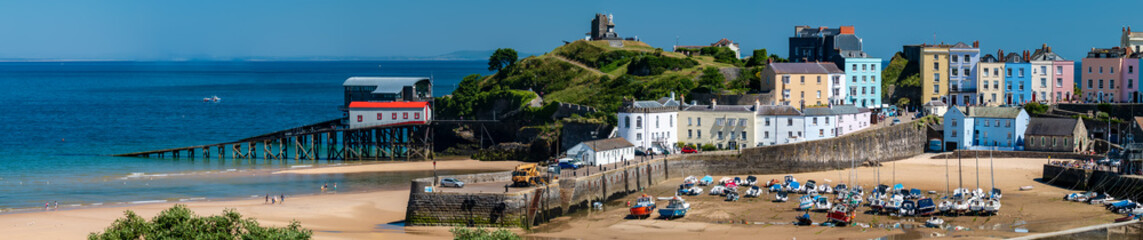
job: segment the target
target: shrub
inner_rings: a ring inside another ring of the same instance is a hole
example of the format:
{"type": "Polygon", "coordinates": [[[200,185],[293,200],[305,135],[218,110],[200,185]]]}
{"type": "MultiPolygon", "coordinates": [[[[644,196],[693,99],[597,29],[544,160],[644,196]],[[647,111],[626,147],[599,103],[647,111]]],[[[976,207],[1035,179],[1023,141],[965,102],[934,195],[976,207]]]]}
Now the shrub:
{"type": "Polygon", "coordinates": [[[450,230],[456,240],[518,240],[522,238],[511,231],[504,229],[498,229],[491,232],[483,228],[473,228],[455,227],[450,230]]]}
{"type": "Polygon", "coordinates": [[[704,144],[699,148],[703,151],[714,151],[719,149],[714,145],[712,144],[707,143],[709,144],[704,144]]]}
{"type": "Polygon", "coordinates": [[[163,211],[149,222],[129,210],[125,212],[125,217],[117,220],[102,233],[92,233],[87,237],[94,240],[99,239],[311,239],[312,231],[301,227],[299,222],[293,220],[287,227],[281,228],[259,226],[257,221],[252,218],[243,219],[241,215],[232,209],[225,210],[223,215],[204,217],[197,216],[186,206],[180,204],[163,211]]]}
{"type": "Polygon", "coordinates": [[[641,55],[633,58],[628,66],[628,74],[639,76],[658,75],[666,71],[671,70],[689,68],[698,65],[698,62],[692,59],[686,58],[682,58],[662,57],[650,55],[641,55]]]}

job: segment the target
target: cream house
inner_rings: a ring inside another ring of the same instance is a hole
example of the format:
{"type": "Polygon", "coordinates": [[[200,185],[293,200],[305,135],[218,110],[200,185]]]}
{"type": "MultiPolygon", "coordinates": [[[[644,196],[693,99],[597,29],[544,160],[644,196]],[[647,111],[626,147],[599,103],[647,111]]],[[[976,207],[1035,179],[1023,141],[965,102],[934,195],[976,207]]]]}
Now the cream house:
{"type": "Polygon", "coordinates": [[[678,139],[680,143],[698,146],[710,144],[720,149],[736,149],[756,146],[760,143],[755,135],[755,127],[756,109],[760,109],[758,103],[754,105],[719,105],[713,99],[711,105],[689,105],[682,108],[678,114],[678,139]]]}

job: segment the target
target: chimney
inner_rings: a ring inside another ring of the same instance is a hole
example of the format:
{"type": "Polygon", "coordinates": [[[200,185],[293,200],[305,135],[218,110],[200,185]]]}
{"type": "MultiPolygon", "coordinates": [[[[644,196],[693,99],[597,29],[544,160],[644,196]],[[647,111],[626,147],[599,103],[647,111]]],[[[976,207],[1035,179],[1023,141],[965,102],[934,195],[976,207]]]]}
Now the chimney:
{"type": "Polygon", "coordinates": [[[979,48],[979,42],[977,39],[975,42],[974,40],[972,47],[975,48],[979,48]]]}
{"type": "Polygon", "coordinates": [[[1047,52],[1052,52],[1051,47],[1049,46],[1047,46],[1046,49],[1047,52]]]}
{"type": "Polygon", "coordinates": [[[1042,43],[1042,48],[1040,49],[1046,49],[1047,48],[1047,44],[1046,43],[1042,43]]]}
{"type": "Polygon", "coordinates": [[[1004,53],[1002,49],[998,49],[998,55],[997,57],[1000,62],[1002,62],[1006,61],[1004,53]]]}
{"type": "Polygon", "coordinates": [[[710,108],[713,109],[717,106],[717,100],[713,98],[711,100],[710,108]]]}
{"type": "Polygon", "coordinates": [[[767,65],[771,64],[773,63],[773,59],[771,58],[767,58],[767,65]]]}

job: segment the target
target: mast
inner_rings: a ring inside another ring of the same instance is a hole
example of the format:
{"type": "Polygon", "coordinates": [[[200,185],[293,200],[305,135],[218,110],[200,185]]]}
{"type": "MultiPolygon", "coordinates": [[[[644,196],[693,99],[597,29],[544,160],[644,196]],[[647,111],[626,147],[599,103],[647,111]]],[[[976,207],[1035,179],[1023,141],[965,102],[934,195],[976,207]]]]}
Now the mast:
{"type": "Polygon", "coordinates": [[[974,153],[974,155],[976,162],[976,184],[978,189],[980,189],[980,185],[979,166],[979,158],[978,153],[974,153]]]}
{"type": "Polygon", "coordinates": [[[997,187],[995,187],[994,168],[994,164],[992,155],[992,151],[990,151],[990,171],[992,188],[994,189],[997,187]]]}
{"type": "Polygon", "coordinates": [[[961,157],[961,155],[959,151],[957,151],[958,159],[958,189],[964,188],[963,187],[963,163],[961,157]]]}
{"type": "Polygon", "coordinates": [[[949,158],[945,157],[946,163],[946,197],[949,196],[950,192],[951,184],[949,166],[949,158]]]}

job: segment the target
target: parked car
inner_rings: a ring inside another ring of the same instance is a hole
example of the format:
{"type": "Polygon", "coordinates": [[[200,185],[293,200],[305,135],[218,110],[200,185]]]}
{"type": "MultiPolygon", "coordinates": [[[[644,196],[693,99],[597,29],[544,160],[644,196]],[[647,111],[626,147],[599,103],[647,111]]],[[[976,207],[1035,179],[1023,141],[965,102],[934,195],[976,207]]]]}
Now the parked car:
{"type": "Polygon", "coordinates": [[[648,156],[648,153],[642,150],[638,149],[637,149],[633,151],[635,151],[635,155],[638,156],[648,156]]]}
{"type": "Polygon", "coordinates": [[[445,178],[441,180],[440,185],[443,187],[450,187],[463,188],[464,184],[465,183],[461,181],[454,178],[445,178]]]}
{"type": "Polygon", "coordinates": [[[694,148],[687,146],[688,147],[683,147],[681,150],[682,153],[697,153],[697,150],[694,148]]]}
{"type": "Polygon", "coordinates": [[[567,168],[576,169],[581,168],[585,165],[584,164],[581,160],[578,160],[570,158],[560,158],[558,164],[559,168],[567,168]]]}

